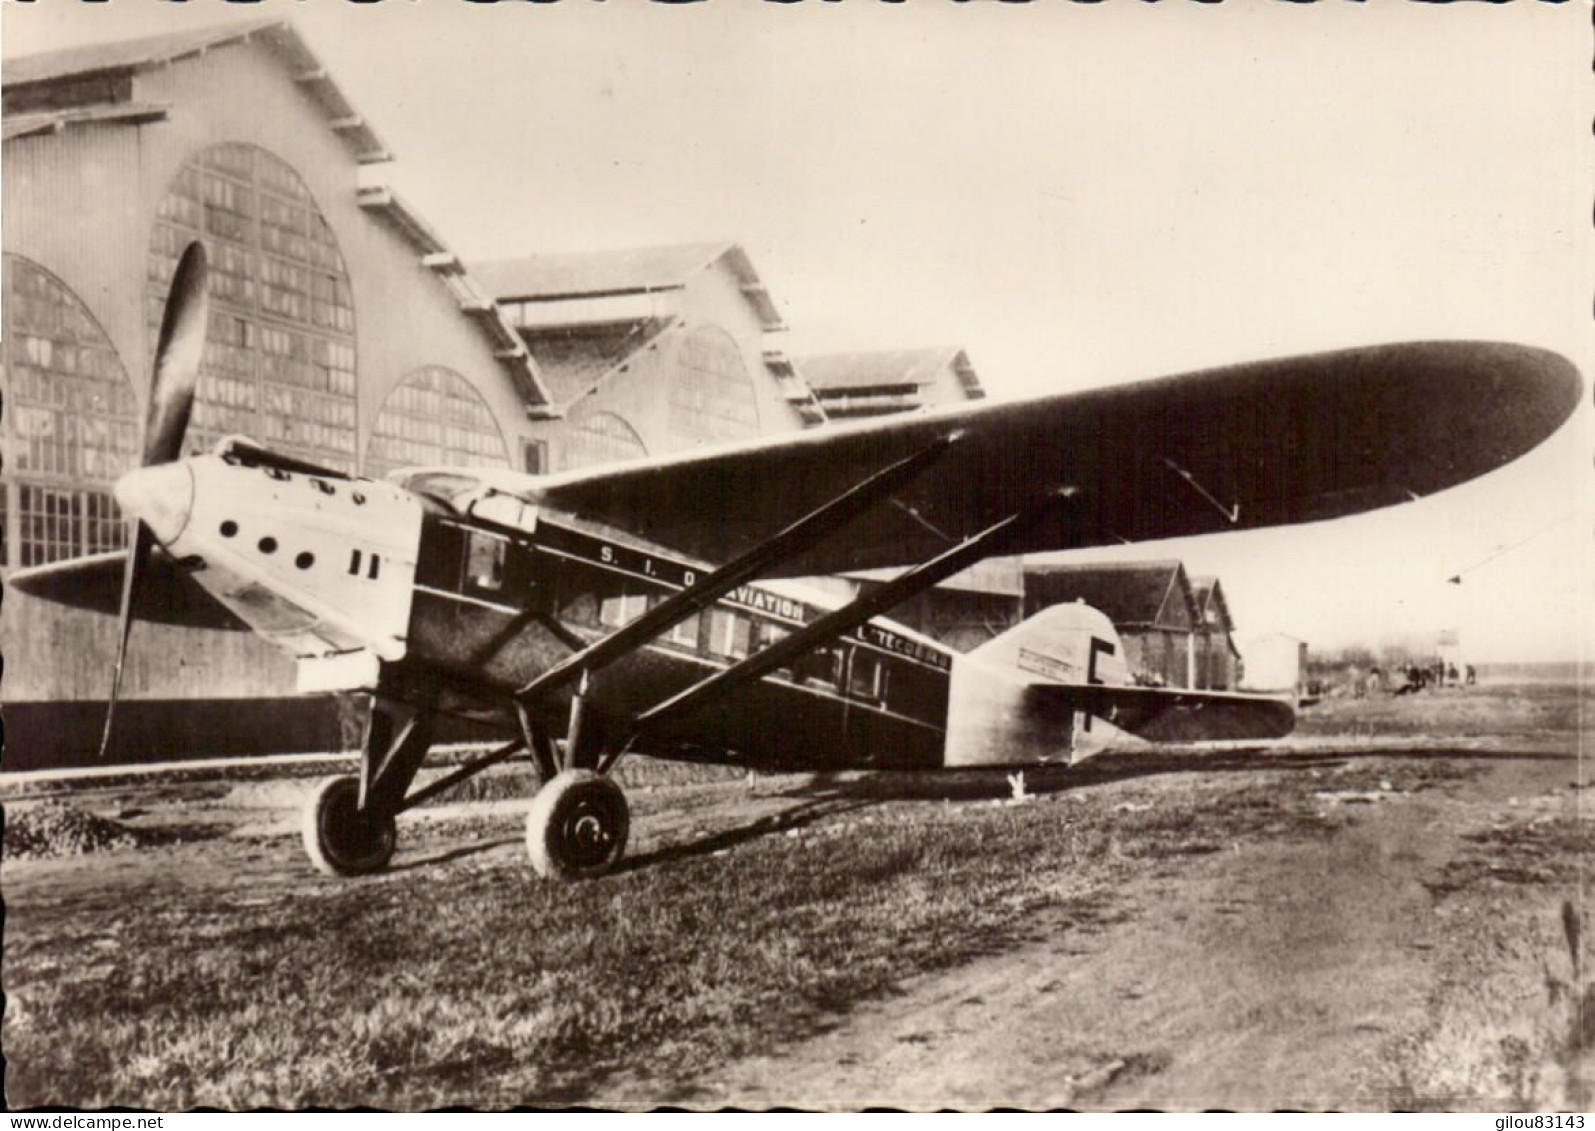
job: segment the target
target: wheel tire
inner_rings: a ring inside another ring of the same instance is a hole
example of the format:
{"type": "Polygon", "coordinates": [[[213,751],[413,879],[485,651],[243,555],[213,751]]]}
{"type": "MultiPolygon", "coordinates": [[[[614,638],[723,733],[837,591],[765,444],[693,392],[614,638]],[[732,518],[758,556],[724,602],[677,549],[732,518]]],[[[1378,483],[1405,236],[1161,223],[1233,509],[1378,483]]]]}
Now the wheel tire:
{"type": "Polygon", "coordinates": [[[302,831],[304,847],[313,865],[321,872],[335,876],[364,875],[382,870],[389,862],[396,846],[396,823],[391,815],[374,819],[358,812],[359,780],[351,776],[337,776],[322,781],[304,808],[302,831]]]}
{"type": "Polygon", "coordinates": [[[568,882],[599,877],[609,871],[623,855],[629,833],[629,810],[623,791],[610,780],[586,769],[559,772],[536,796],[527,817],[527,845],[533,868],[543,877],[568,882]]]}

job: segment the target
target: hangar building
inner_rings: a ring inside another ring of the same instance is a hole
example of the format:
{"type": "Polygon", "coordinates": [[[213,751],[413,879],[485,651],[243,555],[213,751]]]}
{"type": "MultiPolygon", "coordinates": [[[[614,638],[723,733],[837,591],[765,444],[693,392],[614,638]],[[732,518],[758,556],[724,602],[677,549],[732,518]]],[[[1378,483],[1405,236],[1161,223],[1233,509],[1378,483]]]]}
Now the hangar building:
{"type": "MultiPolygon", "coordinates": [[[[200,238],[210,251],[212,314],[189,443],[196,450],[238,431],[312,462],[373,475],[418,462],[546,470],[821,422],[825,415],[788,361],[762,344],[781,321],[745,255],[731,243],[492,266],[488,287],[397,194],[369,175],[392,156],[289,22],[265,20],[9,59],[3,77],[4,422],[0,427],[0,572],[122,547],[127,533],[108,488],[136,460],[153,343],[168,284],[183,245],[200,238]],[[641,285],[610,287],[606,280],[634,273],[641,285]],[[500,308],[494,289],[518,300],[500,308]]],[[[337,748],[357,740],[363,718],[353,697],[295,697],[292,663],[251,636],[137,624],[128,659],[119,758],[337,748]]],[[[108,689],[115,630],[109,619],[11,596],[0,610],[7,770],[72,760],[95,749],[108,689]]]]}
{"type": "Polygon", "coordinates": [[[472,272],[538,361],[562,420],[532,426],[526,457],[528,470],[566,470],[602,462],[660,454],[772,432],[796,430],[826,421],[814,396],[782,352],[765,348],[765,335],[786,327],[746,253],[736,244],[723,242],[532,257],[474,265],[472,272]]]}
{"type": "MultiPolygon", "coordinates": [[[[919,349],[876,350],[801,356],[795,364],[830,421],[855,420],[983,399],[987,395],[965,350],[954,345],[919,349]]],[[[1024,581],[1018,558],[992,558],[959,573],[892,610],[891,618],[962,651],[971,650],[1019,621],[1023,607],[1024,581]]],[[[879,586],[902,571],[876,570],[847,575],[850,593],[879,586]]]]}
{"type": "Polygon", "coordinates": [[[917,410],[924,407],[982,399],[987,395],[965,350],[955,346],[922,349],[863,351],[806,356],[797,360],[803,374],[830,419],[850,419],[917,410]]]}

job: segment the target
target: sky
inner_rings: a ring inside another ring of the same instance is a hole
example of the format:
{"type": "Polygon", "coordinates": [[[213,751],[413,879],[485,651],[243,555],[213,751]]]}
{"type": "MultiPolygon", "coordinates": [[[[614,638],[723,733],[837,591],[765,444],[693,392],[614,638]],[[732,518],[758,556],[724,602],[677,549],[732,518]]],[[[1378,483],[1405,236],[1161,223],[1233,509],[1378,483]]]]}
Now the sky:
{"type": "Polygon", "coordinates": [[[1459,630],[1465,654],[1476,661],[1574,660],[1595,647],[1595,413],[1591,409],[1595,164],[1591,159],[1590,23],[1581,4],[1102,4],[652,3],[282,0],[231,6],[216,0],[112,0],[105,4],[3,0],[0,53],[9,55],[261,15],[289,16],[398,161],[363,171],[367,182],[394,185],[467,260],[726,238],[744,245],[791,328],[770,343],[792,353],[952,344],[964,346],[992,397],[1023,398],[1292,353],[1411,338],[1505,339],[1559,350],[1587,375],[1577,420],[1537,452],[1495,475],[1412,505],[1315,526],[1120,547],[1083,558],[1181,558],[1192,573],[1219,575],[1241,632],[1288,631],[1318,649],[1432,639],[1443,629],[1459,630]]]}

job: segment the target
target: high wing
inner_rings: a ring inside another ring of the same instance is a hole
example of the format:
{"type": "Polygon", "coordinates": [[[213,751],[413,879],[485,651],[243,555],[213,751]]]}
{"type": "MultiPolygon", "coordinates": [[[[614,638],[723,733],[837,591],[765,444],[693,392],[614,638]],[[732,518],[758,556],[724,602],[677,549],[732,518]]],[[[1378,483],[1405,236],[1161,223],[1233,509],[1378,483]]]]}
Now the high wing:
{"type": "Polygon", "coordinates": [[[1130,734],[1155,742],[1181,742],[1276,739],[1291,733],[1296,719],[1293,705],[1285,699],[1234,693],[1129,686],[1041,683],[1025,687],[1026,707],[1044,716],[1066,721],[1074,711],[1083,711],[1107,721],[1130,734]]]}
{"type": "Polygon", "coordinates": [[[1037,400],[966,407],[828,428],[681,455],[547,477],[472,471],[486,483],[539,504],[713,562],[725,561],[766,539],[875,471],[958,433],[959,441],[897,496],[771,572],[783,576],[916,564],[1016,512],[1046,492],[1072,488],[1073,495],[1004,550],[1025,553],[1324,520],[1425,496],[1498,468],[1530,450],[1559,427],[1578,403],[1582,383],[1574,366],[1557,354],[1510,343],[1434,342],[1377,346],[1245,365],[1037,400]]]}

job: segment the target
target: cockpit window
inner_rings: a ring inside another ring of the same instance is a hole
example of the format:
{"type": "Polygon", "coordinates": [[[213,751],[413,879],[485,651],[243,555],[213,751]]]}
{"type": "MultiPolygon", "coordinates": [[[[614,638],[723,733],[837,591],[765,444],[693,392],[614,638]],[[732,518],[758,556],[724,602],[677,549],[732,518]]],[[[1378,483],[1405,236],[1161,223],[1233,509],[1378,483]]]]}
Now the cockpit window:
{"type": "Polygon", "coordinates": [[[515,496],[487,488],[486,494],[469,503],[467,509],[471,517],[477,518],[535,533],[537,521],[537,508],[515,496]]]}
{"type": "Polygon", "coordinates": [[[409,491],[429,497],[461,513],[469,503],[472,496],[482,489],[482,482],[478,478],[453,472],[436,472],[430,471],[395,475],[393,479],[409,491]]]}

